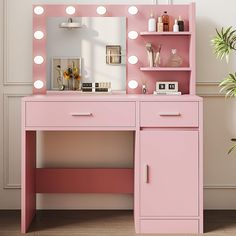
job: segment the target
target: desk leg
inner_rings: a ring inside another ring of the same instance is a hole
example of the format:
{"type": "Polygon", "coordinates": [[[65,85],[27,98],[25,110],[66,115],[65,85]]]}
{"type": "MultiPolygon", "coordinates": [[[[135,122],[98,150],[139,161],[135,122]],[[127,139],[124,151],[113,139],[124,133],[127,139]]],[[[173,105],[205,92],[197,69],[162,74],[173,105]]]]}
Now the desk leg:
{"type": "Polygon", "coordinates": [[[139,158],[140,140],[139,142],[140,136],[139,138],[140,133],[141,132],[137,129],[135,133],[135,138],[134,157],[134,215],[135,231],[136,233],[140,233],[140,218],[139,220],[140,212],[139,213],[140,205],[140,201],[139,196],[140,188],[139,190],[140,185],[139,184],[140,180],[139,174],[140,176],[140,166],[139,162],[140,162],[139,158]]]}
{"type": "Polygon", "coordinates": [[[36,131],[25,131],[25,129],[22,133],[22,179],[21,202],[21,231],[22,233],[26,233],[35,215],[36,211],[36,189],[35,182],[36,160],[36,131]]]}

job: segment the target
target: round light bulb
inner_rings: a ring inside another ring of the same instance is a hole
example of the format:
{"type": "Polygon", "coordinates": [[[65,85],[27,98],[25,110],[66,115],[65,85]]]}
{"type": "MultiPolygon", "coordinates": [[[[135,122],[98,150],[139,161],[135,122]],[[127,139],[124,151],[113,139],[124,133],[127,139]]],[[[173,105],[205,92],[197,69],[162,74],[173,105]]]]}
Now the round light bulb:
{"type": "Polygon", "coordinates": [[[128,58],[128,62],[131,64],[136,64],[138,62],[138,58],[135,56],[131,56],[128,58]]]}
{"type": "Polygon", "coordinates": [[[37,89],[42,89],[44,85],[43,81],[41,80],[36,80],[34,83],[34,87],[37,89]]]}
{"type": "Polygon", "coordinates": [[[66,13],[69,15],[73,15],[75,12],[75,7],[71,6],[68,6],[66,9],[66,13]]]}
{"type": "Polygon", "coordinates": [[[37,15],[42,15],[44,12],[44,8],[40,6],[36,6],[34,9],[34,13],[37,15]]]}
{"type": "Polygon", "coordinates": [[[97,11],[96,9],[97,14],[102,15],[104,15],[106,12],[106,8],[104,6],[101,6],[97,7],[97,11]]]}
{"type": "Polygon", "coordinates": [[[129,14],[134,15],[135,15],[139,12],[138,11],[137,7],[133,6],[130,6],[128,9],[129,14]]]}
{"type": "Polygon", "coordinates": [[[34,38],[39,40],[43,38],[44,37],[44,33],[41,31],[36,31],[34,34],[34,38]]]}
{"type": "Polygon", "coordinates": [[[129,80],[128,87],[131,89],[136,89],[138,86],[138,82],[135,80],[131,80],[130,82],[129,80]]]}
{"type": "Polygon", "coordinates": [[[138,37],[138,33],[135,31],[131,31],[128,33],[128,37],[131,39],[136,39],[138,37]]]}
{"type": "Polygon", "coordinates": [[[44,62],[44,58],[41,56],[36,56],[34,59],[35,64],[39,64],[38,65],[43,63],[44,62]]]}

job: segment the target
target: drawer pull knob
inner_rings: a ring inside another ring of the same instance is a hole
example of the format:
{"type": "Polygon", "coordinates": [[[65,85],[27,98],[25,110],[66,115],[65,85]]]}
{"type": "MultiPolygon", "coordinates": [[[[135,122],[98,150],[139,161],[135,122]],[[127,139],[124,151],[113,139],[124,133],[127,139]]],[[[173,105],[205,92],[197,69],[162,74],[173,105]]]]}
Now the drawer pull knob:
{"type": "Polygon", "coordinates": [[[168,112],[170,113],[166,112],[161,113],[163,112],[159,113],[159,116],[181,116],[181,113],[179,112],[168,112]]]}
{"type": "Polygon", "coordinates": [[[71,116],[92,116],[92,113],[86,112],[88,113],[85,112],[83,113],[70,113],[71,116]]]}
{"type": "Polygon", "coordinates": [[[144,167],[144,182],[147,183],[149,182],[149,166],[146,164],[144,167]]]}

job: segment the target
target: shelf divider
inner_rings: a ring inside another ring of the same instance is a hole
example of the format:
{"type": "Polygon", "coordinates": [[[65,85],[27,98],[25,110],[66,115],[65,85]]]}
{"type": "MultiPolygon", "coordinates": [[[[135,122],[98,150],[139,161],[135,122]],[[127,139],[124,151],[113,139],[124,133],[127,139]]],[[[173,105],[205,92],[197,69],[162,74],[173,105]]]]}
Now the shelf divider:
{"type": "Polygon", "coordinates": [[[153,36],[157,35],[156,36],[160,35],[161,37],[161,35],[164,36],[176,36],[191,35],[191,32],[190,31],[176,32],[152,32],[144,31],[139,33],[141,34],[139,35],[144,36],[153,36]]]}
{"type": "Polygon", "coordinates": [[[141,67],[140,70],[143,71],[149,71],[153,72],[158,71],[191,71],[191,68],[189,67],[141,67]]]}

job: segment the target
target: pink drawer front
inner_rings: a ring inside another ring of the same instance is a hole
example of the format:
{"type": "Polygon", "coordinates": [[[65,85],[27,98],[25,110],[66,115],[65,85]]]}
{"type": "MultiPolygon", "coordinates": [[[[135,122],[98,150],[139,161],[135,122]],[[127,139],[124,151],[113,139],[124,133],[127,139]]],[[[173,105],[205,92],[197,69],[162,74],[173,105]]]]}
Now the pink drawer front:
{"type": "Polygon", "coordinates": [[[155,220],[141,220],[140,229],[141,232],[139,233],[154,233],[159,234],[157,233],[164,234],[166,233],[171,234],[180,234],[180,233],[184,234],[188,233],[189,234],[194,234],[199,233],[198,220],[185,220],[181,219],[177,220],[157,220],[153,219],[155,220]]]}
{"type": "Polygon", "coordinates": [[[141,106],[140,108],[141,112],[140,117],[141,127],[198,127],[198,102],[141,102],[141,106]]]}
{"type": "Polygon", "coordinates": [[[61,126],[71,127],[75,126],[95,126],[99,127],[118,126],[135,126],[135,103],[131,102],[26,102],[26,126],[31,127],[36,127],[61,126]]]}

